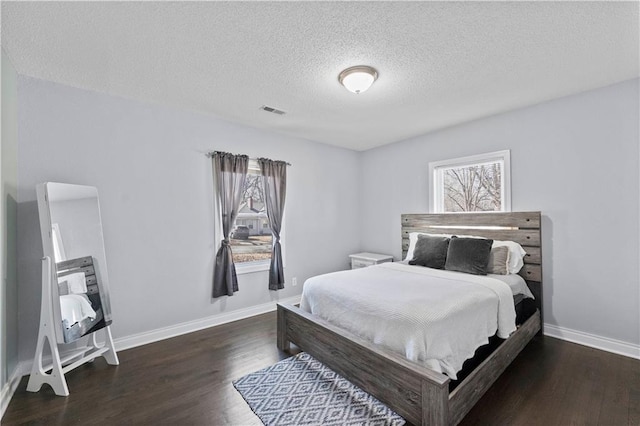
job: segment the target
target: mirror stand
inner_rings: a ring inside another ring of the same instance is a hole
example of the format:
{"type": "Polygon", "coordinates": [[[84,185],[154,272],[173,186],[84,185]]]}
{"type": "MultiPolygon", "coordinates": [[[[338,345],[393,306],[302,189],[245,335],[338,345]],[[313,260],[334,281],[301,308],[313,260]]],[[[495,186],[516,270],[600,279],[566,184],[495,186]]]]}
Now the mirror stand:
{"type": "Polygon", "coordinates": [[[97,331],[90,334],[90,343],[83,347],[74,349],[71,353],[66,353],[61,358],[54,318],[54,312],[55,306],[59,306],[58,296],[53,294],[51,285],[54,274],[53,262],[49,256],[45,256],[42,260],[42,293],[40,323],[36,351],[26,391],[38,392],[45,383],[50,385],[56,394],[60,396],[68,396],[69,392],[64,375],[75,368],[100,356],[104,357],[107,363],[111,365],[118,365],[119,363],[109,326],[104,327],[105,337],[104,343],[99,344],[97,340],[97,331]],[[51,363],[44,364],[45,350],[49,346],[51,357],[51,363]]]}

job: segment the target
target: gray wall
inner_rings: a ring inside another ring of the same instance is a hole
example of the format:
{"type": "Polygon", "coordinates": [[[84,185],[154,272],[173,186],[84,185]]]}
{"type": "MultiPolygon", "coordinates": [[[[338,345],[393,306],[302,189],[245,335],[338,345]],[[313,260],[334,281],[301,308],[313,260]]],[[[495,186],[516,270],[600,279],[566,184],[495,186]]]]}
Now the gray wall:
{"type": "Polygon", "coordinates": [[[543,215],[544,302],[546,323],[636,344],[640,344],[639,225],[639,80],[632,80],[612,86],[483,119],[362,153],[360,183],[363,219],[360,225],[361,247],[371,251],[389,252],[401,257],[400,213],[428,212],[429,183],[428,162],[506,149],[511,149],[512,211],[540,210],[543,215]]]}
{"type": "Polygon", "coordinates": [[[303,280],[314,275],[348,267],[348,255],[358,248],[359,216],[357,188],[359,155],[355,152],[233,124],[205,115],[127,100],[21,76],[19,80],[19,186],[18,211],[21,335],[21,359],[32,359],[38,329],[41,245],[35,191],[36,183],[51,181],[97,186],[99,192],[110,285],[114,338],[150,331],[300,294],[303,280]],[[232,296],[211,300],[211,283],[214,253],[211,162],[203,153],[215,149],[290,161],[285,219],[286,288],[278,292],[269,292],[266,271],[239,276],[240,291],[232,296]],[[299,285],[292,288],[291,277],[297,277],[299,285]]]}
{"type": "Polygon", "coordinates": [[[19,77],[19,169],[18,212],[21,335],[21,359],[32,358],[39,310],[41,247],[34,186],[41,181],[55,181],[91,185],[99,188],[112,298],[115,337],[124,337],[300,294],[302,286],[292,287],[289,280],[297,276],[299,284],[312,275],[348,267],[348,254],[363,250],[400,255],[400,213],[428,211],[428,162],[504,149],[512,150],[512,210],[542,210],[546,321],[551,324],[636,344],[640,343],[639,240],[638,80],[487,118],[362,153],[354,152],[229,123],[210,116],[127,100],[25,77],[19,77]],[[267,291],[265,272],[240,276],[240,292],[229,298],[210,300],[213,248],[211,166],[204,153],[211,148],[290,161],[286,222],[286,290],[275,293],[267,291]]]}
{"type": "Polygon", "coordinates": [[[5,52],[2,50],[1,64],[2,68],[2,112],[1,167],[0,234],[1,238],[0,245],[0,366],[0,390],[4,390],[8,381],[15,372],[18,364],[18,296],[17,261],[17,149],[18,145],[17,132],[18,127],[17,116],[17,74],[5,52]]]}

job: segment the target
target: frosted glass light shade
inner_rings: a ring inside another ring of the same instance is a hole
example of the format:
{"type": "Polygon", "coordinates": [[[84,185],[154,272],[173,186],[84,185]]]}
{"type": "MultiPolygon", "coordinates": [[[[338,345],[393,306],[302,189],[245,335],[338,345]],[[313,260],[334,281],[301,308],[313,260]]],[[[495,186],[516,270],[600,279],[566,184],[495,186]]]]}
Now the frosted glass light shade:
{"type": "Polygon", "coordinates": [[[339,78],[340,83],[348,90],[354,93],[358,94],[369,89],[378,76],[377,72],[374,68],[367,66],[355,66],[344,70],[340,73],[339,78]]]}

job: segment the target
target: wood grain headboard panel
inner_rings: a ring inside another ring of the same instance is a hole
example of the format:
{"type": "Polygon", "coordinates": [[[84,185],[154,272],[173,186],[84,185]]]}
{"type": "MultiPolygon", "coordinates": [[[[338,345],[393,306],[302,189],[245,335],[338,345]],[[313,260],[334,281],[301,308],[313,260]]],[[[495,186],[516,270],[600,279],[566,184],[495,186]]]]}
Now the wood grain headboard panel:
{"type": "Polygon", "coordinates": [[[414,232],[437,234],[470,235],[499,240],[509,240],[517,242],[524,247],[527,254],[524,258],[525,265],[520,272],[535,296],[538,307],[542,313],[542,264],[541,241],[541,212],[496,212],[492,213],[429,214],[401,214],[402,250],[402,259],[406,257],[409,244],[409,233],[414,232]]]}

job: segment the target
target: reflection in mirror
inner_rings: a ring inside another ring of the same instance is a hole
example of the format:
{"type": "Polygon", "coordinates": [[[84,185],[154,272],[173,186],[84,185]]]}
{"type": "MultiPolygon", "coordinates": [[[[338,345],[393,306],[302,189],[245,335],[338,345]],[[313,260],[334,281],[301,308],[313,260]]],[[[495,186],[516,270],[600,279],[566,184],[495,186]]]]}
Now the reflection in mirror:
{"type": "Polygon", "coordinates": [[[56,263],[66,260],[66,255],[64,251],[64,246],[60,235],[59,226],[57,223],[52,223],[52,238],[54,253],[54,258],[56,263]]]}
{"type": "Polygon", "coordinates": [[[57,292],[60,302],[59,317],[55,319],[62,333],[58,333],[58,342],[69,343],[111,324],[111,313],[108,290],[108,281],[97,189],[93,187],[55,183],[45,184],[46,198],[50,214],[52,253],[55,262],[56,278],[57,292]]]}
{"type": "Polygon", "coordinates": [[[62,328],[65,342],[72,342],[109,324],[105,322],[99,288],[91,255],[83,258],[75,259],[56,263],[57,273],[58,289],[60,300],[62,328]]]}

